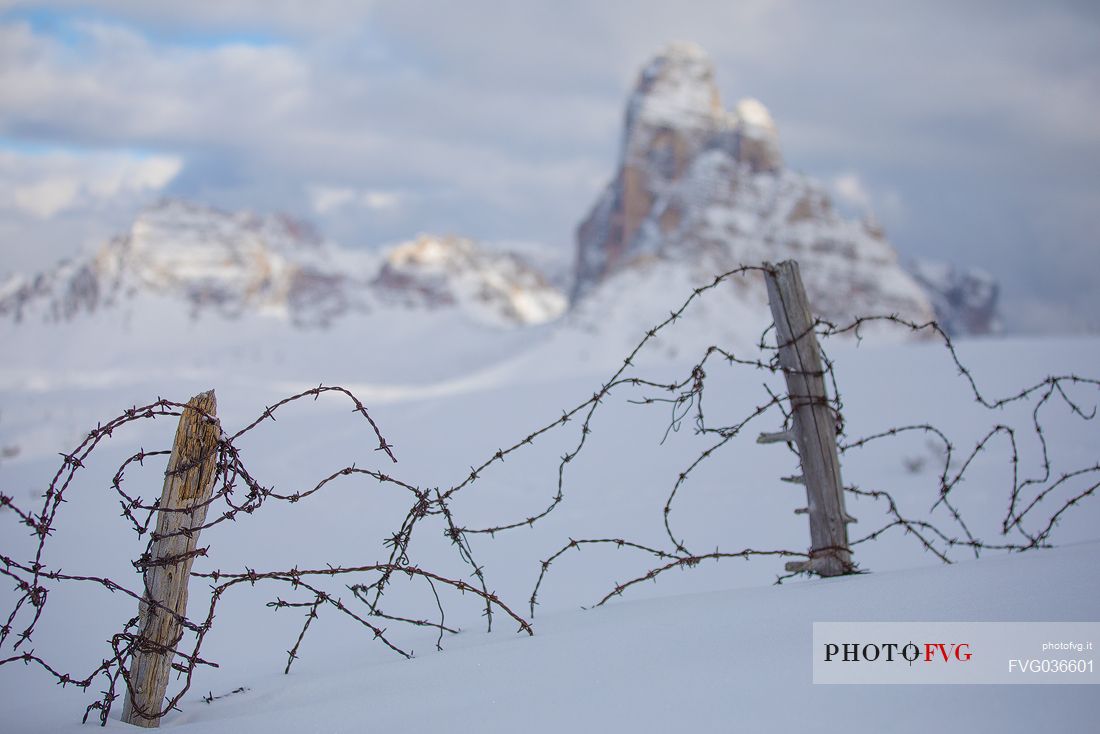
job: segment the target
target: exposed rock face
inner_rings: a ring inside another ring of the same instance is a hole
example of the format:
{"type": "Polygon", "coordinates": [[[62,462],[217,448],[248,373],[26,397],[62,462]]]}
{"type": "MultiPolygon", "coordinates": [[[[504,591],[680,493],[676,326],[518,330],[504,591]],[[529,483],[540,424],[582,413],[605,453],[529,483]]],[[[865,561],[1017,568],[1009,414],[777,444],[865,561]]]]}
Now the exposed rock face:
{"type": "Polygon", "coordinates": [[[1002,327],[998,310],[999,288],[992,275],[979,269],[961,269],[948,264],[923,260],[918,260],[908,265],[909,271],[930,296],[939,324],[950,336],[995,334],[1001,331],[1002,327]]]}
{"type": "Polygon", "coordinates": [[[896,313],[919,322],[933,318],[932,306],[918,284],[899,266],[897,255],[876,226],[838,216],[822,186],[783,167],[776,126],[766,108],[756,99],[743,99],[730,111],[723,110],[715,84],[712,63],[696,45],[674,43],[644,68],[628,103],[619,170],[578,230],[576,278],[572,296],[577,302],[615,272],[655,259],[697,262],[700,282],[739,265],[794,258],[800,261],[811,302],[820,317],[838,321],[862,314],[896,313]]]}
{"type": "MultiPolygon", "coordinates": [[[[775,128],[765,108],[756,100],[744,99],[732,113],[722,109],[711,62],[700,48],[691,44],[675,43],[644,68],[627,106],[619,172],[579,230],[578,291],[644,252],[641,229],[657,203],[672,185],[684,178],[693,162],[707,150],[720,150],[736,161],[744,160],[751,171],[772,171],[782,167],[775,128]]],[[[665,208],[657,225],[664,231],[675,229],[683,215],[677,208],[665,208]]]]}

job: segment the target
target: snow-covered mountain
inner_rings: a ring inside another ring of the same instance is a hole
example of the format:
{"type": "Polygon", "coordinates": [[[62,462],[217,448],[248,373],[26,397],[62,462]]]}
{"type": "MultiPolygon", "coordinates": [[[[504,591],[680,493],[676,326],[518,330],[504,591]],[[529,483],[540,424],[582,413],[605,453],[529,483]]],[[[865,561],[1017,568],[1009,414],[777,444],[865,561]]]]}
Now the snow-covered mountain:
{"type": "Polygon", "coordinates": [[[297,315],[304,311],[305,293],[317,287],[325,273],[325,251],[319,238],[308,226],[284,216],[261,217],[247,212],[231,213],[180,201],[164,201],[140,214],[127,232],[103,244],[91,255],[67,262],[31,278],[16,274],[7,281],[0,295],[0,313],[21,320],[38,317],[62,321],[83,313],[119,306],[144,291],[176,295],[196,310],[213,309],[230,316],[252,310],[297,315]]]}
{"type": "MultiPolygon", "coordinates": [[[[785,168],[776,124],[764,104],[753,98],[740,99],[729,111],[721,103],[710,58],[695,44],[673,43],[644,67],[627,104],[618,170],[578,229],[573,303],[591,301],[595,291],[613,287],[623,272],[636,271],[627,280],[659,280],[675,270],[684,271],[677,276],[699,283],[738,265],[797,258],[816,312],[829,320],[846,321],[857,315],[895,313],[919,323],[935,317],[950,334],[984,334],[999,331],[997,283],[987,274],[924,261],[903,263],[872,215],[860,220],[843,217],[833,206],[825,185],[785,168]]],[[[764,300],[759,284],[742,289],[736,298],[749,309],[761,310],[764,300]]]]}
{"type": "Polygon", "coordinates": [[[455,308],[476,322],[502,326],[528,325],[553,319],[566,308],[566,297],[518,254],[480,248],[469,240],[424,236],[377,254],[352,251],[322,241],[310,226],[283,215],[260,216],[250,212],[230,213],[188,202],[167,200],[141,213],[126,234],[112,239],[88,257],[64,263],[30,278],[17,273],[0,286],[0,315],[19,321],[39,319],[55,321],[70,320],[78,314],[121,307],[146,292],[177,297],[195,316],[209,310],[231,318],[251,313],[284,319],[303,327],[326,325],[348,313],[390,308],[417,309],[455,308]]]}
{"type": "MultiPolygon", "coordinates": [[[[784,167],[775,123],[761,101],[743,98],[729,111],[721,105],[711,59],[695,44],[674,43],[644,67],[628,102],[618,171],[579,228],[573,301],[582,301],[621,272],[652,262],[687,264],[700,283],[740,265],[797,258],[814,308],[822,318],[843,322],[859,315],[893,313],[919,323],[934,318],[933,306],[923,288],[900,267],[898,255],[874,223],[843,218],[833,207],[824,186],[784,167]]],[[[741,288],[743,299],[764,308],[759,283],[741,288]]]]}

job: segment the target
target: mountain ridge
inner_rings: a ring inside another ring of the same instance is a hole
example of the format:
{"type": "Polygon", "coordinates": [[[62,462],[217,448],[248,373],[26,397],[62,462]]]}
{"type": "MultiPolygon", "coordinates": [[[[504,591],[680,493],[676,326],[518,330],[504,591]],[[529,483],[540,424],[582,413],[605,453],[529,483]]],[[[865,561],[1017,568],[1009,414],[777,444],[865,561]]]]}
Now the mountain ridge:
{"type": "MultiPolygon", "coordinates": [[[[479,327],[511,329],[553,323],[590,333],[621,331],[625,322],[610,313],[661,314],[668,285],[674,282],[689,290],[741,265],[798,259],[813,308],[819,316],[837,323],[867,314],[896,314],[915,323],[936,319],[952,334],[979,334],[999,331],[997,284],[985,274],[900,257],[871,215],[861,219],[846,218],[833,206],[827,187],[785,166],[777,126],[763,102],[745,97],[726,110],[717,91],[715,66],[700,46],[673,42],[643,67],[626,104],[618,168],[578,229],[571,283],[565,283],[531,252],[503,249],[455,236],[424,235],[377,251],[354,251],[324,240],[311,225],[284,215],[228,211],[170,198],[140,212],[129,229],[91,253],[33,276],[15,275],[0,283],[0,318],[62,322],[86,313],[123,308],[140,291],[176,297],[196,318],[208,312],[232,319],[252,312],[306,329],[325,328],[353,313],[380,319],[399,310],[437,311],[452,309],[479,327]],[[637,277],[616,277],[634,270],[637,277]]],[[[751,277],[724,288],[721,298],[748,323],[768,320],[763,284],[751,277]]],[[[715,333],[737,336],[713,316],[715,333]]]]}
{"type": "Polygon", "coordinates": [[[335,320],[351,313],[369,313],[392,307],[427,309],[455,306],[477,322],[505,328],[541,323],[557,317],[565,308],[565,297],[519,254],[479,247],[465,238],[423,235],[378,253],[358,252],[323,241],[310,226],[282,214],[260,215],[250,212],[228,212],[191,202],[166,198],[140,213],[128,231],[87,254],[30,277],[16,274],[0,285],[0,314],[19,322],[37,316],[46,321],[66,321],[82,313],[123,306],[136,293],[147,291],[176,296],[196,316],[209,311],[231,319],[249,311],[284,320],[303,328],[328,326],[335,320]]]}

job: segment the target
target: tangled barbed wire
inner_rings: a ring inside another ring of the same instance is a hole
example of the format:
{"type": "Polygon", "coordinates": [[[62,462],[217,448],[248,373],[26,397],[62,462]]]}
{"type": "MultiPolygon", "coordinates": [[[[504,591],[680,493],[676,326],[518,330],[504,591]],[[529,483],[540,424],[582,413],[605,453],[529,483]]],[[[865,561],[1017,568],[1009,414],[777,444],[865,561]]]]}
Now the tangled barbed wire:
{"type": "MultiPolygon", "coordinates": [[[[934,321],[916,323],[893,314],[859,317],[840,325],[818,317],[810,328],[819,339],[849,335],[862,339],[861,331],[871,324],[888,324],[939,341],[958,375],[964,381],[975,404],[992,413],[1014,404],[1031,405],[1031,431],[1038,442],[1040,474],[1022,477],[1018,429],[998,421],[963,454],[942,428],[927,423],[897,426],[859,437],[848,437],[834,361],[823,353],[824,374],[832,389],[826,403],[836,420],[838,451],[842,456],[906,433],[919,432],[935,437],[943,447],[933,502],[924,517],[908,517],[891,491],[847,485],[843,489],[849,496],[869,498],[885,505],[886,523],[849,542],[849,548],[873,541],[898,528],[944,563],[952,563],[950,550],[967,547],[977,558],[982,550],[1023,551],[1050,546],[1050,536],[1064,513],[1100,490],[1100,461],[1055,473],[1041,413],[1057,397],[1072,414],[1085,422],[1096,419],[1096,405],[1087,410],[1066,389],[1081,386],[1100,391],[1100,380],[1070,374],[1052,375],[1000,398],[992,398],[980,388],[971,369],[962,361],[950,336],[934,321]],[[999,437],[1008,444],[1007,460],[1012,477],[998,540],[988,541],[975,537],[952,498],[977,457],[999,437]],[[1074,480],[1080,484],[1061,498],[1029,531],[1024,522],[1058,491],[1067,489],[1074,480]],[[943,528],[928,518],[941,506],[945,508],[955,529],[943,528]],[[1021,539],[1008,537],[1015,531],[1021,539]]],[[[743,548],[733,551],[692,552],[674,532],[670,520],[674,502],[694,471],[763,415],[776,411],[782,416],[782,428],[775,435],[790,434],[793,422],[789,396],[780,395],[763,385],[765,399],[735,421],[715,424],[708,420],[703,407],[708,365],[715,361],[774,374],[782,370],[777,354],[785,344],[768,343],[775,326],[769,326],[758,339],[757,350],[770,358],[741,357],[718,346],[710,345],[681,381],[664,384],[633,382],[657,388],[667,394],[633,402],[671,405],[670,432],[690,419],[697,434],[716,438],[677,475],[661,511],[669,546],[660,549],[621,538],[568,538],[568,542],[541,562],[538,577],[528,604],[533,618],[540,589],[553,563],[568,551],[596,546],[632,549],[651,556],[658,563],[642,573],[616,585],[594,604],[598,607],[643,581],[649,581],[670,570],[692,568],[705,560],[775,556],[806,558],[829,547],[809,550],[743,548]]],[[[657,330],[677,321],[695,298],[728,277],[758,270],[744,267],[716,277],[713,283],[698,289],[657,330]]],[[[514,526],[503,526],[466,532],[496,532],[514,526]]],[[[788,441],[787,446],[797,459],[798,448],[788,441]]],[[[803,572],[778,576],[777,583],[803,572]]],[[[799,482],[799,477],[783,477],[787,481],[799,482]]],[[[804,335],[796,334],[790,341],[795,343],[804,335]]],[[[574,457],[566,455],[563,465],[574,457]]]]}
{"type": "Polygon", "coordinates": [[[414,500],[412,515],[415,519],[432,512],[428,493],[378,470],[349,465],[319,480],[312,488],[284,495],[261,483],[246,468],[236,441],[267,421],[274,421],[277,410],[290,403],[332,392],[351,400],[354,411],[367,421],[377,439],[377,450],[396,463],[393,450],[361,401],[344,387],[320,385],[269,405],[255,420],[233,434],[225,433],[215,415],[205,414],[194,402],[182,403],[160,398],[146,405],[132,407],[107,422],[97,425],[73,451],[62,455],[61,465],[44,492],[42,509],[36,513],[20,508],[10,495],[0,494],[0,507],[11,510],[36,538],[33,558],[25,563],[0,553],[0,574],[13,580],[19,595],[0,631],[0,646],[10,641],[14,654],[0,660],[0,665],[19,662],[41,666],[61,684],[87,689],[98,676],[107,678],[103,697],[89,705],[84,717],[98,709],[101,723],[105,723],[118,693],[119,681],[132,690],[130,661],[138,650],[166,655],[184,683],[158,710],[138,709],[140,717],[155,721],[176,706],[189,689],[196,668],[216,665],[199,654],[205,638],[212,627],[218,604],[227,591],[246,583],[272,582],[312,596],[309,602],[289,602],[280,598],[268,605],[274,608],[308,607],[307,618],[294,645],[288,652],[287,672],[320,606],[332,607],[364,627],[385,646],[408,658],[411,654],[392,642],[371,617],[451,630],[442,623],[443,605],[439,603],[440,622],[406,619],[384,614],[375,600],[364,614],[310,582],[316,578],[378,575],[383,579],[370,585],[379,593],[394,573],[426,580],[435,592],[437,585],[483,598],[489,614],[500,610],[519,624],[519,629],[531,633],[530,624],[486,589],[412,565],[404,552],[390,563],[335,565],[314,569],[191,572],[191,577],[212,582],[205,616],[188,617],[156,600],[150,593],[150,573],[154,568],[175,565],[195,556],[208,556],[209,546],[178,555],[157,556],[155,544],[175,536],[197,536],[201,531],[237,519],[239,514],[254,514],[270,501],[297,503],[342,476],[362,475],[410,494],[414,500]],[[181,509],[161,507],[159,499],[150,504],[123,489],[127,470],[152,458],[170,455],[170,450],[139,451],[123,461],[110,483],[127,522],[139,537],[149,536],[145,549],[133,565],[141,575],[141,583],[128,585],[107,577],[72,575],[46,565],[42,560],[59,513],[78,474],[96,448],[126,424],[168,416],[181,417],[187,410],[199,412],[219,433],[210,455],[202,455],[166,471],[166,476],[180,475],[213,458],[216,488],[208,499],[181,509]],[[84,676],[61,671],[31,650],[26,650],[45,609],[52,583],[88,583],[125,595],[174,619],[182,633],[168,645],[138,633],[139,616],[132,617],[109,642],[110,654],[84,676]],[[194,513],[211,518],[163,535],[149,529],[159,514],[194,513]],[[30,613],[25,625],[16,625],[25,609],[30,613]],[[183,634],[189,633],[194,639],[185,645],[183,634]]]}
{"type": "MultiPolygon", "coordinates": [[[[647,571],[613,586],[594,603],[598,607],[644,581],[653,580],[671,570],[692,568],[707,560],[762,557],[810,559],[814,549],[756,548],[692,550],[689,539],[673,531],[674,506],[696,471],[765,416],[776,415],[785,432],[792,426],[791,398],[764,385],[760,401],[734,420],[713,421],[703,405],[710,374],[722,366],[774,374],[781,372],[774,329],[766,329],[748,356],[712,344],[678,381],[651,380],[635,372],[638,358],[652,341],[682,319],[691,305],[721,284],[770,273],[770,265],[736,267],[693,290],[680,307],[649,329],[613,374],[590,395],[557,417],[476,463],[448,487],[421,488],[380,469],[349,465],[319,479],[310,487],[284,495],[263,484],[246,466],[237,441],[271,420],[287,404],[328,394],[342,396],[369,426],[384,462],[397,462],[394,451],[363,403],[344,387],[318,385],[266,407],[255,420],[230,435],[212,414],[203,417],[218,430],[212,454],[215,484],[200,523],[175,531],[188,536],[257,512],[270,502],[298,503],[342,477],[361,476],[406,496],[410,505],[396,530],[383,540],[383,557],[375,561],[334,564],[322,568],[191,572],[209,584],[210,598],[201,615],[188,616],[150,599],[149,574],[153,568],[186,560],[182,555],[156,558],[153,545],[164,537],[149,529],[160,514],[175,511],[131,495],[124,488],[127,471],[172,453],[168,450],[140,451],[123,461],[110,484],[130,528],[140,537],[150,535],[145,551],[133,564],[141,580],[124,584],[106,577],[69,575],[44,563],[44,551],[55,530],[58,514],[89,456],[126,424],[182,414],[195,405],[162,399],[131,409],[96,427],[63,460],[44,491],[42,509],[36,513],[18,506],[11,495],[0,494],[0,508],[7,508],[36,538],[33,557],[23,562],[0,552],[0,574],[15,583],[17,598],[0,631],[0,650],[8,643],[13,651],[0,664],[36,664],[60,683],[86,689],[99,677],[107,682],[101,698],[87,706],[105,724],[122,686],[131,689],[131,661],[139,649],[167,656],[182,682],[158,709],[140,709],[139,715],[155,721],[177,706],[189,689],[196,669],[217,664],[199,655],[221,600],[231,590],[263,584],[291,590],[299,596],[289,601],[277,595],[268,608],[305,610],[305,620],[288,654],[285,671],[289,671],[321,607],[335,609],[399,655],[411,655],[388,637],[379,620],[435,629],[437,649],[455,628],[447,624],[441,590],[469,593],[480,600],[489,630],[500,613],[529,635],[541,587],[555,562],[571,550],[606,547],[635,551],[653,560],[647,571]],[[565,501],[570,466],[588,444],[593,417],[617,392],[630,388],[632,402],[672,409],[665,436],[687,424],[709,443],[679,472],[660,510],[668,545],[660,547],[619,537],[571,538],[539,563],[525,619],[489,588],[484,565],[475,560],[471,537],[496,535],[538,524],[565,501]],[[52,585],[91,584],[155,607],[176,620],[181,633],[167,645],[142,635],[137,615],[108,641],[110,653],[83,675],[64,672],[28,648],[46,605],[52,585]],[[573,432],[571,447],[558,459],[553,493],[546,502],[520,517],[488,526],[465,525],[456,518],[453,501],[500,463],[555,431],[573,432]],[[450,577],[416,564],[410,549],[429,518],[438,524],[472,581],[450,577]],[[435,608],[418,618],[387,613],[382,606],[384,595],[398,577],[429,585],[435,608]],[[345,601],[317,583],[332,578],[344,579],[355,601],[345,601]]],[[[846,486],[846,493],[884,504],[885,523],[850,542],[852,548],[899,530],[947,564],[954,549],[1020,551],[1048,546],[1054,528],[1064,513],[1100,489],[1100,463],[1057,471],[1053,466],[1041,415],[1058,401],[1083,422],[1097,415],[1077,393],[1082,389],[1100,390],[1100,380],[1069,374],[1049,377],[1003,398],[988,397],[960,358],[951,339],[935,322],[915,323],[894,315],[860,317],[840,325],[817,319],[811,329],[820,338],[848,336],[860,339],[868,325],[883,323],[939,340],[976,404],[991,412],[1013,404],[1031,405],[1031,430],[1040,445],[1040,471],[1029,477],[1022,470],[1017,428],[998,422],[969,449],[960,449],[942,428],[928,423],[897,426],[850,438],[834,363],[824,354],[824,374],[832,390],[826,401],[836,422],[840,454],[848,455],[905,434],[924,434],[942,445],[942,461],[930,510],[922,517],[910,517],[887,489],[846,486]],[[971,531],[954,496],[977,456],[997,441],[1007,444],[1012,481],[998,539],[986,541],[971,531]],[[948,514],[946,525],[931,518],[941,507],[948,514]]],[[[188,557],[209,556],[209,545],[189,552],[188,557]]],[[[169,471],[181,473],[194,467],[194,462],[169,471]]]]}

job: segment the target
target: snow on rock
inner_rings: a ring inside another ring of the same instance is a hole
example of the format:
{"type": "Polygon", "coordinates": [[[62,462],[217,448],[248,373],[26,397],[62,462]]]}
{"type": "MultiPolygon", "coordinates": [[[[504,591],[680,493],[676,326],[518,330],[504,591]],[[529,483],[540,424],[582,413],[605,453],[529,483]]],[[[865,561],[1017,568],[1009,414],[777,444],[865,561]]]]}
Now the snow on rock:
{"type": "MultiPolygon", "coordinates": [[[[746,97],[727,113],[721,105],[710,60],[698,46],[674,43],[645,67],[629,100],[619,170],[579,228],[574,299],[575,304],[610,282],[613,274],[652,260],[690,262],[698,273],[698,284],[736,266],[795,258],[800,262],[813,308],[824,318],[841,323],[859,315],[894,313],[919,323],[933,318],[933,309],[921,287],[899,266],[897,254],[877,228],[838,215],[822,185],[783,167],[776,125],[763,103],[746,97]]],[[[766,309],[758,279],[747,286],[758,294],[743,297],[766,309]]],[[[636,294],[635,301],[659,294],[636,294]]]]}
{"type": "Polygon", "coordinates": [[[23,281],[20,287],[6,288],[0,298],[0,313],[18,321],[38,317],[51,321],[70,320],[80,313],[121,306],[140,293],[153,293],[181,298],[196,313],[209,309],[233,317],[251,311],[290,319],[301,324],[322,322],[346,306],[331,286],[342,279],[327,262],[327,248],[308,225],[282,215],[262,216],[249,212],[231,213],[178,200],[164,200],[142,212],[125,233],[105,243],[89,256],[61,265],[23,281]]]}
{"type": "Polygon", "coordinates": [[[738,102],[735,108],[736,115],[745,125],[765,133],[777,134],[776,126],[769,112],[762,102],[754,98],[744,98],[738,102]]]}
{"type": "Polygon", "coordinates": [[[477,321],[500,326],[542,324],[556,319],[565,311],[568,304],[564,294],[548,282],[539,271],[518,254],[480,249],[468,239],[422,235],[416,240],[398,245],[390,250],[374,283],[383,295],[403,303],[433,306],[457,304],[477,321]]]}
{"type": "Polygon", "coordinates": [[[978,335],[999,333],[1002,328],[998,311],[999,287],[992,275],[981,269],[962,269],[946,263],[918,259],[906,265],[910,273],[930,296],[939,323],[949,335],[978,335]]]}
{"type": "Polygon", "coordinates": [[[638,92],[632,96],[628,106],[628,129],[646,128],[651,131],[658,128],[710,130],[724,118],[714,81],[714,69],[705,52],[697,45],[686,42],[674,42],[642,70],[638,85],[638,92]]]}
{"type": "Polygon", "coordinates": [[[166,200],[141,213],[126,233],[104,244],[88,257],[61,264],[49,271],[31,277],[15,274],[0,285],[0,315],[20,320],[68,321],[81,313],[124,306],[142,293],[173,297],[186,303],[194,316],[207,311],[234,318],[257,314],[290,322],[299,327],[327,326],[347,313],[365,313],[390,306],[417,307],[453,306],[477,323],[501,326],[540,324],[557,318],[567,307],[567,298],[519,254],[482,248],[467,239],[425,237],[398,246],[383,256],[355,253],[322,241],[308,225],[283,215],[258,215],[251,212],[227,212],[189,202],[166,200]]]}

